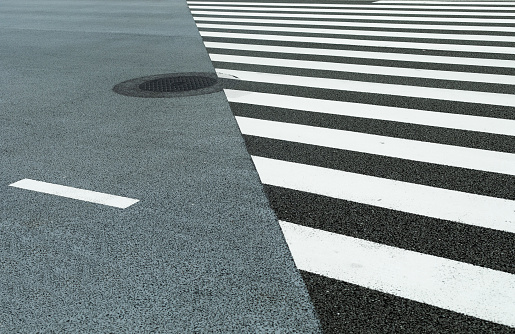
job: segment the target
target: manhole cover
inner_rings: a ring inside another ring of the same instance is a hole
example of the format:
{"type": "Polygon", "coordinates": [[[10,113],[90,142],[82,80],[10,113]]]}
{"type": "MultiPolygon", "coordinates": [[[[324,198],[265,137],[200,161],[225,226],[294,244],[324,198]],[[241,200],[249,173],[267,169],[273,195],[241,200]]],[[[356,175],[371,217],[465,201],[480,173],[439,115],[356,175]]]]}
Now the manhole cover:
{"type": "Polygon", "coordinates": [[[129,80],[116,85],[113,89],[116,93],[128,96],[155,98],[160,98],[208,94],[222,90],[222,85],[215,73],[176,73],[172,74],[167,74],[150,76],[129,80]]]}

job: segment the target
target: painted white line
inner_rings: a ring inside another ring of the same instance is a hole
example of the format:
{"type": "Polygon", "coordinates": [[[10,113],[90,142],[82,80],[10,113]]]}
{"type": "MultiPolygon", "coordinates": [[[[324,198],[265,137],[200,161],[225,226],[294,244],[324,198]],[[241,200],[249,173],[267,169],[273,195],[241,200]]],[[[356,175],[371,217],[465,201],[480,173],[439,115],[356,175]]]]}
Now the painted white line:
{"type": "Polygon", "coordinates": [[[12,187],[34,191],[53,195],[95,203],[120,208],[127,208],[140,200],[113,195],[87,190],[50,183],[28,179],[24,179],[11,184],[9,185],[12,187]]]}
{"type": "Polygon", "coordinates": [[[209,28],[214,29],[237,30],[283,32],[306,33],[316,34],[345,35],[363,36],[384,37],[408,38],[423,39],[438,39],[467,41],[485,41],[508,42],[512,43],[515,42],[515,36],[474,35],[462,34],[445,34],[423,33],[396,32],[384,31],[358,30],[326,29],[308,28],[290,27],[264,26],[224,24],[215,24],[197,23],[197,28],[209,28]]]}
{"type": "Polygon", "coordinates": [[[456,146],[369,134],[297,124],[272,121],[236,116],[242,134],[325,147],[391,157],[409,160],[476,170],[510,175],[515,176],[515,154],[456,146]]]}
{"type": "MultiPolygon", "coordinates": [[[[379,5],[377,1],[373,4],[344,4],[322,3],[313,4],[311,3],[260,3],[238,2],[224,2],[192,1],[187,1],[188,5],[213,5],[220,6],[218,5],[237,6],[273,7],[311,7],[334,8],[378,8],[401,9],[445,9],[452,10],[450,9],[467,10],[515,10],[515,7],[509,7],[510,3],[504,3],[503,6],[447,6],[435,6],[413,5],[403,5],[399,4],[391,5],[379,5]]],[[[487,5],[490,3],[481,3],[487,5]]]]}
{"type": "Polygon", "coordinates": [[[403,4],[428,4],[435,5],[433,4],[444,5],[474,5],[493,6],[497,5],[506,6],[515,6],[515,4],[513,1],[509,2],[508,1],[504,2],[484,1],[430,1],[408,1],[402,0],[398,1],[392,0],[379,0],[374,2],[374,4],[378,3],[403,4]]]}
{"type": "Polygon", "coordinates": [[[322,44],[343,45],[351,45],[373,47],[396,48],[406,48],[428,50],[455,51],[460,52],[477,52],[484,53],[515,54],[515,47],[504,47],[477,45],[453,44],[422,43],[393,41],[371,40],[349,39],[339,38],[317,37],[296,36],[286,35],[265,35],[257,34],[235,33],[204,31],[200,31],[201,37],[214,37],[232,39],[259,40],[289,42],[297,42],[322,44]]]}
{"type": "Polygon", "coordinates": [[[446,17],[402,16],[383,16],[357,15],[335,14],[313,14],[291,13],[264,13],[242,12],[221,12],[213,11],[191,10],[191,14],[196,15],[231,16],[251,17],[254,16],[264,17],[295,18],[313,18],[347,20],[345,19],[366,20],[399,21],[441,22],[448,22],[453,24],[458,23],[477,23],[488,24],[492,23],[507,24],[515,24],[515,19],[500,19],[478,18],[446,17]]]}
{"type": "Polygon", "coordinates": [[[210,57],[212,61],[231,63],[273,66],[274,67],[284,67],[343,72],[362,73],[366,74],[395,76],[457,81],[515,85],[515,76],[505,75],[446,71],[406,68],[402,67],[391,67],[368,65],[351,64],[327,62],[299,60],[258,57],[217,54],[211,53],[210,57]]]}
{"type": "Polygon", "coordinates": [[[467,12],[464,6],[459,12],[455,11],[415,11],[403,10],[381,9],[377,10],[373,9],[344,9],[316,8],[300,8],[292,7],[288,8],[272,7],[253,7],[243,6],[239,7],[233,6],[201,6],[191,5],[189,9],[196,10],[223,10],[254,11],[259,11],[266,12],[265,15],[271,12],[303,12],[318,13],[316,12],[331,13],[376,14],[409,15],[422,15],[445,16],[479,16],[496,17],[494,16],[510,17],[515,16],[515,13],[497,12],[494,11],[490,12],[468,11],[467,12]]]}
{"type": "Polygon", "coordinates": [[[296,265],[298,269],[412,300],[507,326],[515,327],[515,275],[452,260],[398,248],[281,221],[280,225],[296,265]]]}
{"type": "Polygon", "coordinates": [[[515,107],[515,95],[473,91],[468,91],[438,88],[401,85],[334,79],[312,77],[307,77],[267,73],[242,71],[217,67],[216,70],[235,76],[242,80],[265,83],[297,86],[348,91],[377,94],[381,94],[419,98],[437,99],[441,100],[506,106],[515,107]]]}
{"type": "Polygon", "coordinates": [[[296,190],[363,204],[451,221],[459,223],[508,232],[515,233],[515,201],[410,183],[342,171],[302,164],[260,157],[252,156],[255,165],[262,183],[269,185],[296,190]]]}
{"type": "Polygon", "coordinates": [[[293,96],[224,89],[229,102],[249,104],[329,114],[390,121],[470,131],[475,131],[502,135],[515,136],[515,120],[493,118],[456,114],[383,106],[371,105],[348,102],[317,99],[293,96]]]}
{"type": "MultiPolygon", "coordinates": [[[[194,19],[198,22],[216,22],[237,23],[256,23],[290,25],[316,26],[347,27],[385,28],[392,29],[409,29],[432,30],[438,30],[443,31],[448,30],[494,32],[515,32],[515,27],[503,26],[475,26],[453,25],[444,25],[410,24],[388,23],[364,22],[338,21],[324,21],[302,20],[259,19],[243,18],[226,18],[199,16],[195,16],[194,19]]],[[[487,35],[487,37],[494,37],[491,35],[487,35]]],[[[470,35],[462,35],[466,37],[470,35]]]]}
{"type": "Polygon", "coordinates": [[[207,48],[215,48],[233,50],[255,51],[280,53],[301,54],[328,56],[375,59],[414,62],[420,62],[463,65],[475,66],[498,67],[515,68],[515,61],[511,60],[488,59],[476,58],[432,56],[410,54],[394,53],[388,53],[361,51],[328,49],[292,47],[268,45],[261,45],[215,42],[205,41],[204,43],[207,48]]]}

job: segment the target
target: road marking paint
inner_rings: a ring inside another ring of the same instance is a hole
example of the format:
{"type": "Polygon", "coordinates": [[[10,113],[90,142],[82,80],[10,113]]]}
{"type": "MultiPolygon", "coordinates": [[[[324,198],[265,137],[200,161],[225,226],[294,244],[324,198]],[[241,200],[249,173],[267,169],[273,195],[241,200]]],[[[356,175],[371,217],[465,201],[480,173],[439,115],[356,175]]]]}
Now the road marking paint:
{"type": "Polygon", "coordinates": [[[440,127],[444,128],[483,132],[511,136],[515,136],[515,120],[496,118],[444,113],[440,112],[365,104],[349,102],[315,99],[304,97],[262,93],[228,89],[224,90],[229,102],[241,103],[272,107],[306,111],[326,114],[364,118],[406,123],[440,127]]]}
{"type": "Polygon", "coordinates": [[[28,179],[24,179],[8,185],[8,186],[59,196],[74,199],[121,208],[126,208],[138,202],[139,200],[87,190],[71,187],[50,183],[28,179]]]}
{"type": "Polygon", "coordinates": [[[451,5],[461,5],[462,8],[464,4],[465,5],[485,5],[492,6],[496,5],[509,6],[515,6],[515,3],[511,2],[507,2],[479,1],[468,1],[464,2],[456,1],[408,1],[402,0],[398,1],[392,0],[378,0],[373,3],[380,3],[403,4],[428,4],[451,5]]]}
{"type": "Polygon", "coordinates": [[[396,32],[384,31],[358,30],[325,29],[309,28],[288,27],[268,26],[241,25],[227,24],[211,24],[197,23],[197,28],[206,28],[232,30],[267,31],[280,32],[310,33],[313,34],[328,34],[335,35],[339,34],[344,35],[366,36],[381,37],[409,38],[428,39],[442,39],[466,41],[487,41],[508,42],[512,43],[515,42],[515,37],[513,36],[476,35],[460,34],[445,34],[423,33],[396,32]]]}
{"type": "Polygon", "coordinates": [[[507,12],[490,12],[466,11],[466,7],[461,8],[461,11],[422,11],[424,10],[416,11],[404,10],[382,9],[346,9],[342,8],[338,9],[330,8],[300,8],[292,7],[288,8],[272,7],[224,6],[216,6],[212,5],[208,6],[198,5],[192,5],[188,7],[193,10],[221,10],[256,11],[262,11],[267,13],[274,12],[286,12],[335,13],[351,13],[355,14],[360,13],[364,14],[411,15],[422,15],[445,16],[484,16],[493,17],[497,16],[508,17],[515,16],[515,13],[507,12]]]}
{"type": "Polygon", "coordinates": [[[374,47],[419,49],[428,50],[438,50],[464,52],[498,53],[503,54],[515,54],[515,47],[501,47],[477,45],[451,44],[423,43],[407,42],[372,40],[346,39],[340,38],[316,37],[281,35],[265,35],[257,34],[235,33],[204,31],[200,31],[201,37],[211,37],[254,40],[279,41],[286,42],[298,42],[324,44],[343,45],[350,45],[374,47]]]}
{"type": "Polygon", "coordinates": [[[441,144],[391,137],[348,131],[303,125],[236,116],[242,134],[325,147],[391,157],[409,160],[483,171],[511,175],[515,176],[515,154],[441,144]]]}
{"type": "Polygon", "coordinates": [[[356,92],[422,98],[485,104],[515,107],[515,95],[485,92],[457,90],[440,88],[412,86],[347,80],[297,76],[289,75],[234,70],[223,68],[215,68],[227,74],[236,76],[241,80],[266,83],[288,85],[315,88],[330,89],[356,92]]]}
{"type": "Polygon", "coordinates": [[[382,120],[447,128],[481,132],[504,135],[515,136],[515,120],[504,119],[475,116],[428,111],[412,109],[372,105],[348,102],[317,99],[293,96],[224,89],[229,102],[233,102],[281,108],[329,114],[382,120]]]}
{"type": "Polygon", "coordinates": [[[515,24],[515,19],[497,19],[481,18],[445,17],[433,17],[415,16],[411,17],[407,16],[383,16],[357,15],[335,14],[307,14],[297,13],[293,14],[287,13],[265,13],[243,12],[224,12],[195,10],[190,10],[191,14],[196,15],[236,16],[249,17],[256,16],[288,18],[310,18],[325,19],[327,20],[332,19],[345,20],[349,19],[362,20],[402,21],[438,22],[461,23],[477,23],[488,24],[492,23],[507,24],[515,24]]]}
{"type": "Polygon", "coordinates": [[[298,269],[401,297],[515,328],[515,318],[512,313],[515,308],[515,275],[452,260],[398,248],[286,222],[278,221],[298,269]]]}
{"type": "Polygon", "coordinates": [[[212,61],[258,65],[263,65],[277,67],[286,67],[308,69],[344,72],[362,73],[367,74],[408,77],[471,82],[515,85],[515,76],[506,75],[462,72],[418,69],[399,67],[392,67],[369,65],[352,64],[316,61],[286,59],[244,56],[228,55],[222,54],[210,53],[209,55],[212,61]]]}
{"type": "Polygon", "coordinates": [[[515,61],[510,60],[456,57],[432,56],[409,54],[372,52],[364,51],[343,50],[312,48],[291,47],[283,46],[261,45],[230,43],[204,41],[205,46],[209,48],[218,48],[223,49],[268,52],[329,56],[362,58],[388,60],[415,62],[439,63],[443,64],[462,65],[476,66],[499,67],[515,68],[515,61]]]}
{"type": "Polygon", "coordinates": [[[433,187],[354,173],[256,156],[251,156],[263,184],[291,189],[348,201],[440,219],[491,229],[515,233],[515,201],[433,187]]]}
{"type": "MultiPolygon", "coordinates": [[[[187,1],[188,5],[227,5],[236,6],[275,7],[312,7],[335,8],[382,8],[415,9],[436,9],[481,10],[515,10],[515,7],[509,7],[510,3],[505,3],[501,6],[496,7],[494,6],[435,6],[413,5],[379,5],[380,2],[378,1],[371,5],[369,4],[344,4],[322,3],[318,3],[314,4],[310,3],[266,3],[232,2],[187,1]]],[[[488,5],[489,1],[485,3],[478,3],[488,5]]]]}
{"type": "MultiPolygon", "coordinates": [[[[366,22],[336,21],[291,20],[269,19],[234,18],[226,18],[199,16],[194,16],[195,21],[202,21],[234,23],[259,23],[270,24],[293,25],[316,26],[358,27],[375,28],[404,29],[440,30],[441,31],[450,30],[492,32],[515,32],[515,27],[503,26],[475,26],[453,25],[435,25],[413,24],[386,23],[366,22]]],[[[504,37],[504,36],[485,35],[489,37],[504,37]]],[[[440,34],[442,38],[446,36],[446,34],[440,34]]],[[[471,35],[462,35],[466,37],[471,35]]],[[[398,32],[394,32],[396,35],[398,32]]]]}

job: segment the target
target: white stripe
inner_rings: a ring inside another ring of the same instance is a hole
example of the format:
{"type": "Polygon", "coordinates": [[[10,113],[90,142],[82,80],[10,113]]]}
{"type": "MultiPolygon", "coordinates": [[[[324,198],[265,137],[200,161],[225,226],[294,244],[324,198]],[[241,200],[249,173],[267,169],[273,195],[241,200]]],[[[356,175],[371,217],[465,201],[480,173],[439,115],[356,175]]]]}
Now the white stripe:
{"type": "Polygon", "coordinates": [[[226,89],[224,90],[229,102],[241,103],[321,113],[362,118],[383,120],[447,128],[481,132],[504,135],[515,136],[515,120],[502,119],[456,114],[383,106],[371,105],[348,102],[324,100],[301,97],[253,92],[226,89]]]}
{"type": "Polygon", "coordinates": [[[476,66],[515,68],[515,61],[511,60],[488,59],[476,58],[436,56],[431,56],[411,54],[374,52],[347,50],[308,48],[267,45],[260,45],[216,42],[204,41],[206,48],[214,48],[236,50],[256,51],[281,53],[302,54],[328,56],[362,58],[400,61],[419,62],[476,66]]]}
{"type": "Polygon", "coordinates": [[[444,71],[407,68],[399,67],[391,67],[368,65],[351,64],[327,62],[271,58],[215,54],[209,54],[211,60],[221,62],[271,66],[278,67],[285,67],[333,71],[360,73],[378,75],[382,75],[445,80],[500,84],[515,85],[515,76],[477,73],[444,71]]]}
{"type": "Polygon", "coordinates": [[[216,6],[206,6],[198,5],[200,6],[191,5],[189,9],[198,10],[206,9],[211,10],[228,10],[251,11],[260,11],[268,13],[271,12],[313,12],[336,13],[353,13],[376,14],[418,15],[449,16],[486,16],[490,17],[499,16],[508,17],[515,16],[515,13],[497,12],[481,12],[475,11],[467,12],[465,7],[458,12],[454,11],[415,11],[403,10],[381,9],[377,10],[373,9],[339,9],[317,8],[290,8],[268,7],[254,7],[216,6]]]}
{"type": "Polygon", "coordinates": [[[85,201],[120,208],[127,208],[140,200],[113,195],[87,190],[76,188],[55,184],[39,181],[28,179],[24,179],[11,184],[9,185],[12,187],[34,191],[63,197],[85,201]]]}
{"type": "Polygon", "coordinates": [[[402,159],[489,172],[506,174],[515,176],[515,154],[441,144],[383,136],[297,124],[279,122],[235,116],[242,134],[260,137],[344,150],[391,157],[402,159]]]}
{"type": "Polygon", "coordinates": [[[511,1],[502,2],[480,1],[462,1],[464,2],[456,1],[407,1],[403,0],[399,1],[391,0],[380,0],[378,1],[374,1],[374,3],[380,3],[403,4],[428,4],[451,5],[485,5],[492,6],[496,5],[509,6],[515,6],[515,2],[511,1]]]}
{"type": "MultiPolygon", "coordinates": [[[[452,10],[450,9],[467,10],[515,10],[515,7],[501,6],[497,7],[493,6],[435,6],[413,5],[379,5],[378,2],[371,5],[365,4],[343,4],[321,3],[314,4],[308,3],[260,3],[238,2],[217,2],[195,1],[187,1],[188,5],[219,5],[236,6],[277,7],[313,7],[336,8],[381,8],[404,9],[445,9],[452,10]]],[[[502,4],[504,5],[510,5],[509,4],[502,4]]]]}
{"type": "Polygon", "coordinates": [[[447,22],[454,24],[457,23],[477,23],[488,24],[492,23],[509,24],[515,24],[515,19],[492,19],[484,18],[438,17],[428,17],[416,16],[412,17],[402,16],[367,16],[363,15],[327,14],[277,13],[264,13],[242,12],[219,12],[213,11],[191,10],[191,14],[198,15],[236,16],[246,17],[253,16],[276,17],[285,18],[311,18],[334,19],[345,20],[345,19],[368,20],[406,21],[447,22]]]}
{"type": "Polygon", "coordinates": [[[313,34],[348,35],[363,36],[386,37],[407,38],[430,39],[463,40],[473,41],[506,42],[515,42],[515,36],[503,36],[481,35],[453,34],[416,33],[400,32],[361,30],[324,29],[291,27],[266,26],[215,24],[196,23],[198,28],[208,28],[230,30],[268,31],[279,32],[309,33],[313,34]]]}
{"type": "Polygon", "coordinates": [[[254,156],[252,158],[261,180],[264,184],[316,194],[333,198],[420,215],[491,229],[515,233],[515,201],[410,183],[330,169],[254,156]]]}
{"type": "MultiPolygon", "coordinates": [[[[475,26],[453,25],[441,25],[407,24],[387,23],[365,22],[337,21],[325,21],[291,20],[269,19],[232,18],[227,18],[195,16],[195,21],[218,22],[222,21],[228,23],[263,23],[289,25],[320,26],[356,27],[377,28],[402,29],[440,30],[441,31],[448,30],[494,32],[515,32],[515,27],[503,26],[475,26]]],[[[491,35],[485,35],[489,37],[494,37],[491,35]]]]}
{"type": "Polygon", "coordinates": [[[429,50],[441,50],[446,51],[469,52],[493,53],[506,54],[515,54],[515,47],[500,47],[477,45],[449,44],[423,43],[402,42],[394,41],[370,40],[351,39],[319,37],[310,37],[283,35],[265,35],[255,34],[233,33],[205,31],[200,31],[200,35],[204,37],[215,37],[231,39],[240,39],[263,40],[271,41],[294,42],[315,43],[339,45],[352,45],[372,47],[397,48],[407,48],[429,50]]]}
{"type": "Polygon", "coordinates": [[[412,300],[507,326],[515,327],[515,275],[456,261],[398,248],[281,221],[280,226],[298,269],[412,300]]]}
{"type": "Polygon", "coordinates": [[[368,93],[421,98],[436,99],[443,100],[506,106],[515,107],[515,95],[484,92],[455,90],[440,88],[424,87],[357,81],[298,76],[268,73],[241,71],[222,68],[215,68],[223,72],[235,76],[242,80],[266,83],[298,86],[316,88],[341,90],[368,93]]]}

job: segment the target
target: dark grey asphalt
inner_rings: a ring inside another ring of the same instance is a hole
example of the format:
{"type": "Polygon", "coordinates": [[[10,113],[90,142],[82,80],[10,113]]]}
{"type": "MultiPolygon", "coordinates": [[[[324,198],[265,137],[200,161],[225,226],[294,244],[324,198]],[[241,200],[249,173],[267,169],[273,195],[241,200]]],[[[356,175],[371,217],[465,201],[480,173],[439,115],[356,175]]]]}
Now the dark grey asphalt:
{"type": "Polygon", "coordinates": [[[215,72],[184,1],[2,0],[0,11],[0,333],[318,333],[319,326],[303,281],[295,266],[223,93],[167,99],[151,99],[122,96],[113,92],[111,87],[123,81],[149,75],[178,72],[215,72]],[[9,187],[12,183],[25,178],[138,199],[137,203],[126,210],[9,187]]]}

